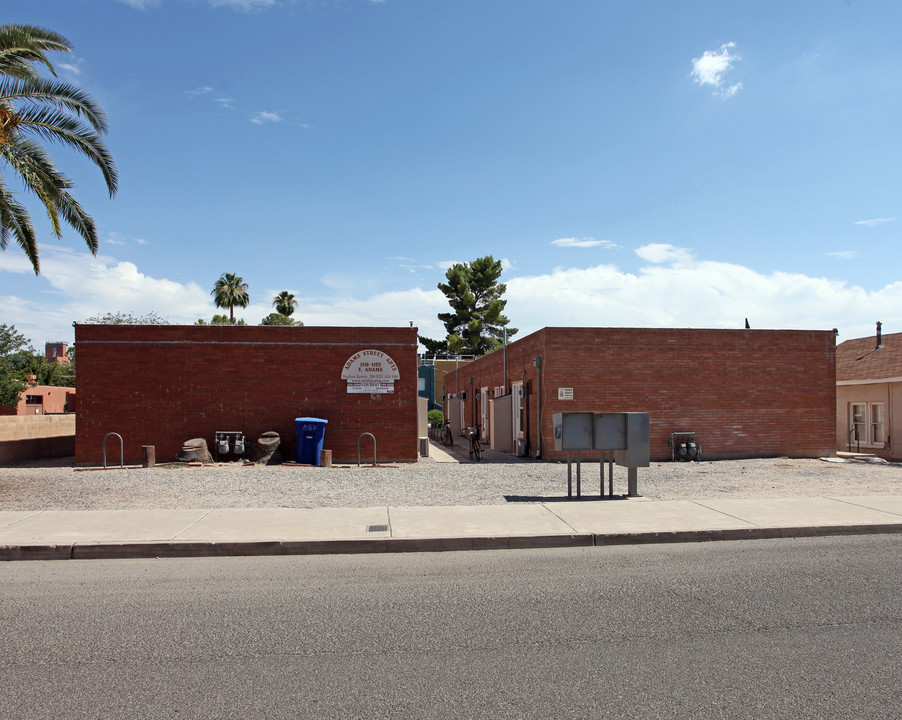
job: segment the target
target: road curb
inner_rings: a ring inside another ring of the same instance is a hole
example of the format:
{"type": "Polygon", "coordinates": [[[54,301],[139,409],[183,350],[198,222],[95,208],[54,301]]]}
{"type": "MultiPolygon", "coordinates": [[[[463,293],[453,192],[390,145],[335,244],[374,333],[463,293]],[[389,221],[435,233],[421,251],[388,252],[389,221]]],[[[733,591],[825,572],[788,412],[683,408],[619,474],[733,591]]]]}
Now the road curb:
{"type": "Polygon", "coordinates": [[[663,544],[857,535],[902,534],[902,523],[829,526],[763,527],[718,530],[656,531],[629,533],[581,533],[561,535],[491,536],[444,538],[401,538],[227,542],[179,541],[13,545],[0,546],[0,561],[44,560],[137,559],[169,558],[398,553],[555,548],[653,544],[663,544]]]}

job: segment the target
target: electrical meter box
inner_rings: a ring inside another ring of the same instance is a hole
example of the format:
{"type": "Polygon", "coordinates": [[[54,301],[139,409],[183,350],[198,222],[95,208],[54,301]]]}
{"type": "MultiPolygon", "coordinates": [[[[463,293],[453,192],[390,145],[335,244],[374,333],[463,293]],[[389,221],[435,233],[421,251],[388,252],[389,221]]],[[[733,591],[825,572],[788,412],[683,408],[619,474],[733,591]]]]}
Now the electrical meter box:
{"type": "Polygon", "coordinates": [[[625,419],[626,443],[624,449],[614,449],[614,460],[617,465],[632,468],[650,466],[650,425],[648,413],[634,412],[622,413],[625,419]]]}
{"type": "Polygon", "coordinates": [[[623,450],[627,448],[627,422],[625,413],[596,413],[594,419],[594,449],[603,451],[614,450],[623,450]]]}
{"type": "Polygon", "coordinates": [[[594,414],[589,412],[572,412],[568,413],[553,413],[554,449],[558,451],[579,450],[591,450],[594,446],[594,414]]]}

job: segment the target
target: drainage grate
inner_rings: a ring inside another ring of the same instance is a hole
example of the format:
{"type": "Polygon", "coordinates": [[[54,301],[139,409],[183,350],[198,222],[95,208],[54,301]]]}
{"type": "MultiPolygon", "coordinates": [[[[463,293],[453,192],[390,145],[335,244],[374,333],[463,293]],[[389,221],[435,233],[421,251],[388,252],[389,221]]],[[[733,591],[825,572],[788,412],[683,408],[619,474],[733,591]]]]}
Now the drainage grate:
{"type": "Polygon", "coordinates": [[[370,525],[366,528],[368,532],[388,532],[388,524],[379,524],[377,525],[370,525]]]}

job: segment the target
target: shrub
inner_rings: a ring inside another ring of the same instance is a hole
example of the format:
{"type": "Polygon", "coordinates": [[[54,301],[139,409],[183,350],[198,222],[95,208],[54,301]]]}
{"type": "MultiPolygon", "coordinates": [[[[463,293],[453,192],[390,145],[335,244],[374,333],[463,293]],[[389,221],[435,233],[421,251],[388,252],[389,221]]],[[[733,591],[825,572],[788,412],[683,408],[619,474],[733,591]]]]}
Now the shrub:
{"type": "Polygon", "coordinates": [[[442,427],[444,424],[444,415],[442,410],[434,409],[428,411],[428,422],[434,427],[442,427]]]}

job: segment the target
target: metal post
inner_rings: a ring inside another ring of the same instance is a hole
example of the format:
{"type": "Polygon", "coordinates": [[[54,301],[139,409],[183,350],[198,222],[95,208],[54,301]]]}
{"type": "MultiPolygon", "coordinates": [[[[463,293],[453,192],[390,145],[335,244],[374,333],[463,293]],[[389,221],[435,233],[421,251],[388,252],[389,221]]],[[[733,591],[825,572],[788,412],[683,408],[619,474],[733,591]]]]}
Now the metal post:
{"type": "Polygon", "coordinates": [[[599,497],[604,497],[604,470],[605,452],[603,449],[600,453],[600,486],[599,497]]]}
{"type": "Polygon", "coordinates": [[[608,466],[609,488],[609,494],[612,498],[614,494],[613,490],[614,486],[613,475],[613,451],[610,451],[608,458],[608,466]]]}
{"type": "Polygon", "coordinates": [[[572,497],[572,478],[571,457],[571,453],[569,450],[567,453],[567,475],[568,493],[568,497],[572,497]]]}
{"type": "Polygon", "coordinates": [[[360,447],[360,441],[364,436],[368,436],[372,438],[373,442],[373,452],[374,454],[372,466],[375,467],[377,463],[377,459],[376,440],[374,434],[367,432],[363,432],[358,438],[357,448],[358,450],[358,468],[361,464],[360,447]]]}
{"type": "Polygon", "coordinates": [[[110,436],[114,436],[118,438],[120,442],[120,467],[124,467],[124,449],[122,436],[114,432],[109,432],[104,436],[103,445],[103,456],[104,468],[108,467],[107,466],[106,441],[110,436]]]}
{"type": "Polygon", "coordinates": [[[503,379],[504,393],[507,394],[507,330],[505,326],[503,329],[503,379]]]}
{"type": "Polygon", "coordinates": [[[628,493],[629,497],[638,497],[639,495],[637,485],[638,468],[634,467],[628,467],[628,493]]]}
{"type": "Polygon", "coordinates": [[[581,497],[581,468],[580,451],[578,450],[576,451],[577,473],[577,498],[581,497]]]}
{"type": "Polygon", "coordinates": [[[542,373],[543,359],[542,355],[538,355],[534,360],[534,364],[537,370],[537,418],[536,437],[537,441],[536,453],[535,457],[537,460],[541,458],[542,448],[542,373]]]}

